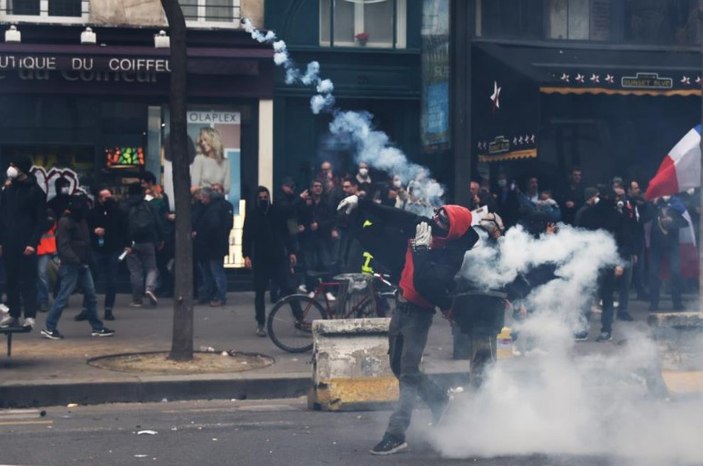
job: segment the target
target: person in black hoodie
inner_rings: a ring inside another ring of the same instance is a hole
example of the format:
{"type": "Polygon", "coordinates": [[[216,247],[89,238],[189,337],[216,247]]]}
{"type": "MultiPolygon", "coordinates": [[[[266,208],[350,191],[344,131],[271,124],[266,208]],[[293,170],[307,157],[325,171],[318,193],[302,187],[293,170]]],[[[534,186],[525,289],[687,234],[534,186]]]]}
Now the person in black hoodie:
{"type": "Polygon", "coordinates": [[[265,309],[264,296],[266,288],[271,280],[277,283],[281,291],[282,296],[286,296],[294,292],[291,270],[297,263],[297,259],[294,239],[289,231],[285,213],[278,208],[277,204],[271,204],[269,190],[263,186],[259,186],[257,190],[257,198],[255,207],[249,211],[246,216],[243,228],[242,250],[246,268],[253,269],[254,275],[255,301],[255,315],[257,323],[257,335],[262,337],[267,336],[264,329],[265,317],[265,309]]]}
{"type": "Polygon", "coordinates": [[[126,261],[129,270],[132,292],[132,307],[141,307],[143,303],[143,295],[147,297],[153,306],[158,302],[155,292],[158,278],[158,271],[156,261],[156,250],[163,248],[163,236],[162,225],[154,208],[145,198],[143,189],[140,183],[132,183],[128,189],[128,195],[124,208],[126,212],[128,244],[126,261]],[[143,274],[146,270],[146,282],[143,274]]]}
{"type": "Polygon", "coordinates": [[[200,199],[201,207],[193,219],[193,232],[195,247],[198,251],[198,265],[200,273],[200,286],[198,296],[201,303],[209,302],[211,307],[221,307],[226,301],[227,284],[224,267],[224,256],[229,255],[229,235],[233,225],[233,206],[224,198],[224,194],[208,187],[200,189],[200,199]]]}
{"type": "Polygon", "coordinates": [[[371,254],[395,273],[400,275],[398,302],[389,326],[389,356],[391,369],[399,380],[400,390],[398,403],[390,419],[383,439],[369,451],[376,455],[388,455],[406,449],[405,433],[409,425],[416,398],[418,394],[431,408],[434,423],[439,422],[448,404],[448,395],[419,368],[435,309],[439,308],[447,317],[451,314],[455,285],[454,279],[462,264],[466,251],[470,250],[479,238],[471,226],[471,213],[467,208],[456,205],[445,205],[436,210],[431,220],[402,210],[383,206],[367,200],[359,200],[358,196],[349,196],[340,203],[338,209],[350,214],[356,209],[355,223],[359,224],[359,239],[371,254]],[[372,227],[362,228],[371,219],[372,227]]]}
{"type": "MultiPolygon", "coordinates": [[[[613,295],[615,291],[616,279],[622,276],[624,272],[624,262],[623,258],[635,254],[633,240],[629,237],[622,212],[618,211],[613,192],[608,187],[600,186],[596,188],[589,187],[585,189],[586,204],[577,213],[575,219],[575,226],[594,231],[603,230],[611,234],[616,243],[622,264],[601,270],[598,279],[598,297],[602,300],[601,331],[596,341],[600,342],[612,340],[612,327],[614,315],[614,304],[613,295]]],[[[589,314],[590,303],[585,311],[589,314]]]]}
{"type": "Polygon", "coordinates": [[[63,177],[59,177],[54,181],[55,195],[47,204],[54,214],[54,218],[58,221],[67,209],[71,196],[71,192],[70,181],[63,177]]]}
{"type": "MultiPolygon", "coordinates": [[[[113,198],[113,194],[110,188],[104,187],[98,193],[96,204],[90,212],[88,218],[90,230],[94,269],[105,278],[104,320],[114,320],[113,308],[114,308],[119,267],[119,257],[129,245],[128,241],[127,220],[124,212],[113,198]]],[[[84,320],[88,317],[85,307],[74,320],[84,320]]]]}
{"type": "Polygon", "coordinates": [[[71,294],[79,283],[84,294],[84,301],[87,307],[87,318],[92,330],[91,335],[97,337],[109,337],[114,335],[114,331],[104,327],[103,322],[97,317],[97,299],[93,280],[90,268],[92,258],[89,227],[86,219],[89,212],[89,203],[87,198],[83,193],[71,196],[67,210],[59,221],[57,232],[57,245],[58,253],[61,264],[59,268],[60,288],[56,298],[47,316],[44,329],[40,332],[42,336],[48,339],[55,340],[63,339],[63,335],[57,329],[58,322],[71,294]]]}
{"type": "Polygon", "coordinates": [[[11,182],[0,194],[0,252],[3,256],[6,270],[9,315],[0,321],[0,327],[17,327],[24,308],[24,326],[33,327],[38,306],[37,301],[38,262],[36,250],[43,232],[47,230],[46,199],[44,192],[38,185],[35,178],[30,172],[32,161],[26,156],[18,156],[13,159],[7,171],[7,175],[11,182]]]}

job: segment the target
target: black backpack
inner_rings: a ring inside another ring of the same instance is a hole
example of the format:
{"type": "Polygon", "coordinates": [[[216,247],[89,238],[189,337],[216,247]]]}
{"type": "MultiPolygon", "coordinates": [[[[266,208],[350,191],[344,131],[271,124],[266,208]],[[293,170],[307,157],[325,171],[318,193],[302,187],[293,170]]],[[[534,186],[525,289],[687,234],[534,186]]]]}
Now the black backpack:
{"type": "Polygon", "coordinates": [[[129,234],[132,239],[136,238],[138,239],[150,237],[155,229],[155,223],[156,219],[154,213],[145,199],[129,209],[128,220],[128,224],[129,234]]]}

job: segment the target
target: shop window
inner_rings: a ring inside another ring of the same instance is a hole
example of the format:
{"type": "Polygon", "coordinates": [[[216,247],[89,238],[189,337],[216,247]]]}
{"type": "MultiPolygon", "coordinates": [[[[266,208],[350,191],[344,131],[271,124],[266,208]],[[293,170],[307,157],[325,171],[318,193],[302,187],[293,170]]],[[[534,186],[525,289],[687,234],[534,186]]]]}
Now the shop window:
{"type": "Polygon", "coordinates": [[[60,21],[65,22],[66,19],[87,20],[89,16],[89,0],[0,0],[0,8],[7,19],[16,20],[21,20],[25,19],[32,22],[41,21],[60,21]]]}
{"type": "Polygon", "coordinates": [[[240,18],[240,0],[179,0],[183,13],[188,24],[192,26],[225,26],[238,27],[240,18]]]}
{"type": "Polygon", "coordinates": [[[361,47],[406,48],[406,0],[320,0],[320,46],[361,47]]]}
{"type": "Polygon", "coordinates": [[[614,5],[612,0],[549,0],[549,38],[554,39],[583,40],[591,40],[595,41],[611,39],[614,5]]]}
{"type": "Polygon", "coordinates": [[[543,0],[476,0],[476,36],[502,38],[531,39],[543,39],[543,0]]]}
{"type": "Polygon", "coordinates": [[[698,17],[698,0],[625,0],[625,40],[629,42],[660,44],[694,45],[700,43],[700,23],[698,17]]]}

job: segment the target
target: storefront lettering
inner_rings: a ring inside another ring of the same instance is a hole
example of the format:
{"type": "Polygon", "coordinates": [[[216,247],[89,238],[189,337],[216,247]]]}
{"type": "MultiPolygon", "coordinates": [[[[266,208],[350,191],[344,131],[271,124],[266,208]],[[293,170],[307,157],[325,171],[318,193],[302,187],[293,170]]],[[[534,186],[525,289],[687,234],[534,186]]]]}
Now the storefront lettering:
{"type": "MultiPolygon", "coordinates": [[[[141,72],[126,72],[120,71],[116,72],[108,71],[92,71],[82,70],[80,71],[61,71],[55,76],[60,76],[63,80],[71,82],[114,82],[137,83],[157,83],[157,74],[153,72],[139,71],[141,72]]],[[[54,74],[46,70],[18,70],[18,77],[22,80],[49,80],[54,74]]]]}
{"type": "Polygon", "coordinates": [[[141,58],[98,56],[89,57],[83,56],[69,56],[59,55],[55,56],[47,55],[0,55],[0,70],[51,70],[64,71],[135,72],[171,73],[169,58],[141,58]]]}
{"type": "Polygon", "coordinates": [[[241,122],[240,112],[220,112],[222,111],[213,112],[189,111],[187,114],[187,119],[188,123],[200,124],[204,123],[209,124],[240,124],[241,122]]]}
{"type": "Polygon", "coordinates": [[[123,59],[115,58],[109,59],[108,66],[111,71],[145,71],[166,72],[170,72],[169,63],[167,59],[145,59],[121,58],[123,59]]]}
{"type": "Polygon", "coordinates": [[[1,56],[0,54],[0,69],[16,69],[20,70],[25,69],[30,70],[34,69],[43,70],[56,70],[56,57],[44,56],[29,56],[17,57],[13,55],[1,56]]]}
{"type": "Polygon", "coordinates": [[[657,89],[671,89],[673,86],[673,79],[666,77],[659,77],[658,73],[636,73],[636,76],[632,77],[624,76],[621,79],[621,86],[624,88],[634,88],[657,89]]]}

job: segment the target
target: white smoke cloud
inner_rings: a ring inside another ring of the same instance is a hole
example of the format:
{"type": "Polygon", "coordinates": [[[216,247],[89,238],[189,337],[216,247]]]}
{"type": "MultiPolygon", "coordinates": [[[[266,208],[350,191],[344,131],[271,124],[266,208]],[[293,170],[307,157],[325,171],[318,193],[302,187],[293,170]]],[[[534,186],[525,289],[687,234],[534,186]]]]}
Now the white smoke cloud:
{"type": "Polygon", "coordinates": [[[421,197],[425,203],[425,213],[430,215],[433,207],[441,205],[444,189],[436,180],[432,179],[427,169],[419,165],[410,162],[405,154],[391,143],[387,135],[381,131],[373,129],[371,113],[365,112],[342,111],[335,107],[336,100],[333,95],[334,87],[332,80],[320,78],[320,64],[316,60],[308,63],[304,72],[297,68],[289,56],[286,43],[282,40],[277,40],[276,34],[271,31],[264,34],[257,30],[248,18],[243,18],[242,23],[245,30],[254,40],[271,45],[274,51],[274,63],[279,66],[283,66],[286,72],[285,82],[289,85],[297,83],[315,88],[317,93],[310,98],[310,110],[315,114],[326,112],[331,113],[334,117],[330,125],[332,140],[326,142],[331,149],[351,150],[357,163],[364,162],[375,168],[400,177],[405,186],[412,185],[416,196],[421,197]]]}
{"type": "Polygon", "coordinates": [[[443,425],[429,433],[431,441],[444,456],[452,458],[486,457],[539,454],[556,455],[592,455],[618,459],[612,464],[645,465],[700,465],[703,459],[703,444],[699,438],[703,428],[703,402],[681,404],[673,403],[664,398],[657,347],[648,334],[646,326],[618,325],[616,330],[624,342],[608,351],[588,352],[588,347],[576,347],[572,335],[584,307],[589,306],[599,269],[611,269],[619,260],[613,239],[607,233],[582,231],[562,225],[558,234],[533,238],[520,228],[510,230],[497,249],[480,247],[468,253],[462,274],[480,287],[498,288],[509,283],[520,273],[540,264],[554,263],[557,278],[530,292],[526,307],[533,312],[521,326],[517,343],[528,351],[524,357],[500,362],[489,369],[481,389],[457,397],[443,425]]]}

